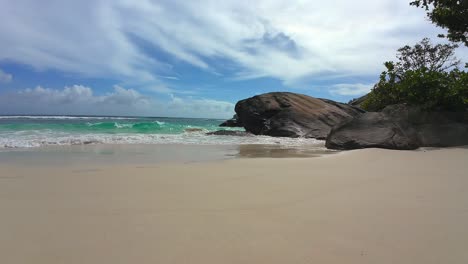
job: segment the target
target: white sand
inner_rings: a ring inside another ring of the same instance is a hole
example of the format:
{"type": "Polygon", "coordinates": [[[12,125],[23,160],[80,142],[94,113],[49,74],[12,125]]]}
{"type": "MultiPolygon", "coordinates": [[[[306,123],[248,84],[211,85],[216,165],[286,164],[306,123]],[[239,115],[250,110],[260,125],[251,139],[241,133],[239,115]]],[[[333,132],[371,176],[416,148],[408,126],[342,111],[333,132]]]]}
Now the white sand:
{"type": "Polygon", "coordinates": [[[437,263],[468,264],[468,148],[425,151],[360,150],[320,158],[298,159],[242,159],[205,163],[179,164],[175,163],[143,167],[139,165],[67,166],[21,166],[17,164],[0,165],[0,264],[54,264],[183,263],[217,264],[240,263],[371,263],[426,264],[437,263]]]}

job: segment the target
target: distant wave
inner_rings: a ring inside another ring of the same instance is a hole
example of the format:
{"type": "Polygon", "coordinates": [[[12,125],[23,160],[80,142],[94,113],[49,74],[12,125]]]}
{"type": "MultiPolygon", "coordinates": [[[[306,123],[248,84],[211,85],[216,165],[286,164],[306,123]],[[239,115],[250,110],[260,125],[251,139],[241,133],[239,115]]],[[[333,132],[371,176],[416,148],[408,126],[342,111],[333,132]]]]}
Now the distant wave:
{"type": "Polygon", "coordinates": [[[16,116],[0,116],[0,119],[61,119],[65,120],[72,119],[98,119],[96,120],[102,119],[129,120],[133,120],[138,119],[140,118],[130,117],[117,117],[97,116],[24,116],[18,115],[16,116]]]}
{"type": "MultiPolygon", "coordinates": [[[[177,123],[168,123],[160,121],[142,120],[134,121],[114,120],[98,122],[90,120],[87,122],[68,122],[64,123],[60,122],[51,123],[47,122],[21,123],[14,123],[0,124],[0,137],[3,131],[5,133],[16,131],[22,131],[29,132],[49,130],[51,131],[73,133],[142,133],[146,134],[150,133],[163,134],[183,133],[188,128],[192,128],[193,126],[187,124],[177,123]]],[[[207,132],[218,128],[214,125],[206,125],[204,126],[196,126],[194,127],[207,132]]]]}

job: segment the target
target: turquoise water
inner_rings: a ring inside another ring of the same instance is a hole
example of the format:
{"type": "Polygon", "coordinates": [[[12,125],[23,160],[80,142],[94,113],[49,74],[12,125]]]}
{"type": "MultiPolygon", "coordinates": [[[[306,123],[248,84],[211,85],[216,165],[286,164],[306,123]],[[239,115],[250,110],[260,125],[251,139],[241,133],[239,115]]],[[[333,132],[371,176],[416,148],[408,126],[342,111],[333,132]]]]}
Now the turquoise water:
{"type": "Polygon", "coordinates": [[[157,117],[110,117],[102,116],[98,117],[82,116],[0,116],[0,148],[25,148],[56,145],[117,144],[216,144],[230,145],[247,144],[270,144],[290,146],[298,145],[308,145],[321,146],[324,142],[311,139],[274,138],[265,136],[251,136],[247,137],[229,136],[210,136],[205,133],[222,129],[229,130],[245,130],[241,128],[223,128],[218,125],[225,120],[157,117]]]}
{"type": "Polygon", "coordinates": [[[57,117],[51,116],[31,117],[33,116],[21,117],[17,116],[13,117],[5,117],[0,117],[0,132],[31,131],[49,130],[56,131],[78,133],[105,133],[109,134],[122,133],[171,134],[177,134],[192,130],[199,129],[206,132],[220,130],[219,124],[224,120],[204,119],[174,118],[166,118],[162,117],[154,118],[142,118],[134,117],[130,118],[120,117],[79,117],[65,116],[57,117]]]}

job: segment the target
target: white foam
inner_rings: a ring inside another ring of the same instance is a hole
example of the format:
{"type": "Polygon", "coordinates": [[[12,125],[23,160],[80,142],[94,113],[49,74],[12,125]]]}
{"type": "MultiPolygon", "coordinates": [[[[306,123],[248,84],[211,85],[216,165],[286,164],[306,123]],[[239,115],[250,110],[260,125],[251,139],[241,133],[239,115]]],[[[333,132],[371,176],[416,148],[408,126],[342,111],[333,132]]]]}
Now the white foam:
{"type": "Polygon", "coordinates": [[[133,126],[133,124],[123,124],[115,122],[114,125],[116,128],[132,128],[133,126]]]}
{"type": "Polygon", "coordinates": [[[102,124],[101,122],[95,123],[93,123],[87,122],[86,125],[92,127],[92,126],[96,126],[102,124]]]}
{"type": "Polygon", "coordinates": [[[98,144],[182,144],[215,145],[238,145],[251,144],[274,145],[289,147],[311,147],[324,148],[324,141],[315,139],[297,138],[280,138],[264,136],[229,136],[205,135],[205,132],[188,132],[180,134],[80,134],[76,134],[46,130],[29,131],[26,133],[2,133],[0,136],[0,148],[26,148],[55,145],[75,145],[98,144]]]}

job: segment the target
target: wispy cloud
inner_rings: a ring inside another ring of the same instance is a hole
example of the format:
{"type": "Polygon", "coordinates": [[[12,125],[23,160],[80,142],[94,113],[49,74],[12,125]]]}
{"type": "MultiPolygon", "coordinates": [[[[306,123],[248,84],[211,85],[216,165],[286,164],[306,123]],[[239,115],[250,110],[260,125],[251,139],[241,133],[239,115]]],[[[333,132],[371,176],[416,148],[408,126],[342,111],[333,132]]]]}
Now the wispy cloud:
{"type": "Polygon", "coordinates": [[[13,79],[13,75],[5,72],[1,69],[0,70],[0,83],[7,83],[12,81],[13,79]]]}
{"type": "Polygon", "coordinates": [[[224,118],[231,117],[234,113],[234,104],[229,102],[214,100],[210,99],[189,97],[184,98],[171,95],[171,100],[167,103],[168,111],[173,116],[181,116],[181,113],[188,113],[182,116],[190,116],[188,114],[195,117],[217,117],[224,118]]]}
{"type": "Polygon", "coordinates": [[[342,83],[344,84],[338,84],[332,85],[330,89],[330,93],[333,95],[350,96],[358,96],[366,94],[371,90],[374,84],[364,84],[360,83],[348,84],[342,83]]]}
{"type": "Polygon", "coordinates": [[[424,36],[435,36],[438,30],[425,19],[423,10],[408,6],[408,1],[382,0],[378,1],[370,0],[301,1],[271,0],[247,1],[232,0],[220,1],[128,0],[36,1],[32,0],[16,1],[0,0],[0,15],[5,23],[0,23],[0,60],[5,59],[31,65],[38,69],[53,69],[93,76],[137,80],[146,83],[174,80],[174,70],[167,60],[142,48],[135,38],[141,39],[149,46],[170,55],[173,60],[182,61],[206,71],[215,73],[220,71],[211,61],[221,58],[240,66],[226,78],[245,79],[263,77],[276,78],[291,86],[303,79],[312,77],[331,78],[337,75],[355,76],[360,75],[378,74],[382,62],[393,57],[396,49],[406,43],[413,43],[424,36]]]}

